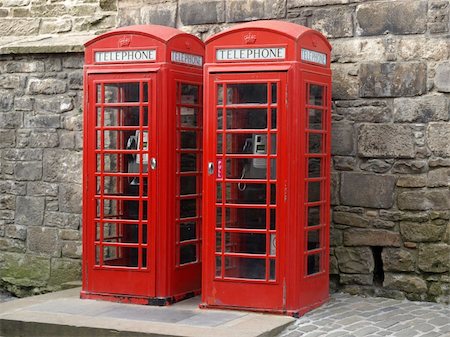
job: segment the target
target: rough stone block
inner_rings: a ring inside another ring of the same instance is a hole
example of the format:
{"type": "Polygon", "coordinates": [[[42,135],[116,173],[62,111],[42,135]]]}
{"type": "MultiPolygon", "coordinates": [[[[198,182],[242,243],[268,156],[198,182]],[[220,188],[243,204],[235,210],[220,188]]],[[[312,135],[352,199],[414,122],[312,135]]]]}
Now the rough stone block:
{"type": "MultiPolygon", "coordinates": [[[[10,238],[6,238],[0,237],[0,251],[5,252],[24,253],[26,252],[26,248],[25,243],[21,240],[14,239],[10,238]]],[[[7,211],[0,211],[0,217],[3,215],[1,214],[7,211]]]]}
{"type": "Polygon", "coordinates": [[[71,55],[65,56],[62,60],[62,64],[65,69],[82,69],[84,64],[83,54],[73,54],[75,55],[71,55]]]}
{"type": "Polygon", "coordinates": [[[61,18],[56,20],[50,19],[43,19],[40,28],[40,34],[55,34],[67,32],[71,31],[72,27],[72,21],[69,19],[61,19],[61,18]]]}
{"type": "Polygon", "coordinates": [[[0,209],[3,210],[14,210],[15,208],[15,202],[16,198],[14,195],[2,194],[4,195],[0,195],[0,209]]]}
{"type": "Polygon", "coordinates": [[[45,129],[52,128],[60,128],[61,126],[61,119],[59,115],[25,115],[24,122],[24,126],[27,128],[41,128],[45,129]]]}
{"type": "Polygon", "coordinates": [[[59,185],[57,184],[48,183],[40,181],[35,181],[37,182],[29,182],[27,185],[27,194],[31,196],[51,196],[56,197],[58,194],[58,189],[59,185]]]}
{"type": "Polygon", "coordinates": [[[348,157],[334,156],[332,159],[335,170],[344,171],[351,171],[355,169],[356,165],[356,158],[352,157],[348,157]]]}
{"type": "Polygon", "coordinates": [[[18,75],[14,74],[7,74],[3,75],[0,75],[0,89],[17,89],[22,87],[25,81],[26,80],[22,77],[18,75]]]}
{"type": "Polygon", "coordinates": [[[168,2],[160,4],[156,4],[149,6],[142,7],[140,12],[141,16],[141,24],[157,24],[166,26],[175,27],[176,23],[177,3],[175,2],[168,2]]]}
{"type": "Polygon", "coordinates": [[[68,74],[69,86],[70,89],[83,89],[83,75],[81,71],[75,71],[68,74]]]}
{"type": "Polygon", "coordinates": [[[359,166],[361,170],[366,171],[377,173],[385,173],[389,171],[391,169],[392,165],[392,160],[368,159],[370,160],[362,161],[359,166]]]}
{"type": "MultiPolygon", "coordinates": [[[[449,113],[450,107],[448,98],[443,95],[428,95],[415,98],[398,98],[394,99],[394,122],[402,122],[425,123],[439,121],[449,121],[449,113]]],[[[448,77],[450,80],[450,72],[448,77]]]]}
{"type": "Polygon", "coordinates": [[[118,15],[118,26],[120,27],[133,25],[140,24],[141,22],[140,8],[129,8],[125,7],[120,9],[118,15]]]}
{"type": "Polygon", "coordinates": [[[414,271],[416,263],[416,255],[411,250],[394,248],[384,248],[382,252],[383,269],[386,271],[403,272],[414,271]]]}
{"type": "Polygon", "coordinates": [[[428,179],[427,186],[430,187],[446,187],[444,186],[450,187],[450,168],[438,168],[428,172],[428,179]]]}
{"type": "Polygon", "coordinates": [[[24,241],[26,239],[27,235],[27,229],[25,226],[15,225],[6,225],[5,228],[5,236],[10,238],[17,239],[24,241]]]}
{"type": "Polygon", "coordinates": [[[50,285],[60,285],[67,282],[76,281],[81,280],[81,261],[77,260],[62,258],[53,258],[51,261],[51,270],[49,282],[50,285]]]}
{"type": "Polygon", "coordinates": [[[432,223],[421,223],[402,221],[400,224],[400,232],[404,240],[410,242],[433,242],[440,241],[444,233],[445,233],[446,227],[441,225],[436,225],[432,223]]]}
{"type": "Polygon", "coordinates": [[[409,293],[427,293],[427,284],[423,279],[418,276],[414,276],[406,274],[402,274],[386,273],[383,285],[385,288],[400,290],[409,293]]]}
{"type": "Polygon", "coordinates": [[[29,111],[33,110],[34,100],[34,99],[29,97],[23,96],[25,97],[15,97],[14,102],[14,107],[16,111],[29,111]]]}
{"type": "Polygon", "coordinates": [[[413,133],[411,127],[403,125],[379,124],[361,124],[358,130],[358,154],[364,157],[387,158],[415,158],[415,151],[413,139],[413,133]]]}
{"type": "Polygon", "coordinates": [[[59,58],[59,55],[52,56],[54,55],[49,55],[49,57],[48,58],[44,60],[45,70],[46,73],[53,72],[61,72],[63,68],[62,67],[62,60],[60,56],[59,58]]]}
{"type": "Polygon", "coordinates": [[[44,254],[55,257],[59,257],[61,254],[61,248],[59,242],[58,235],[58,231],[56,228],[52,228],[35,226],[28,227],[27,244],[29,251],[36,252],[34,253],[44,254]]]}
{"type": "Polygon", "coordinates": [[[425,191],[421,190],[415,191],[407,191],[399,193],[397,200],[398,208],[402,210],[446,210],[450,209],[450,190],[446,189],[434,189],[425,191]]]}
{"type": "Polygon", "coordinates": [[[446,62],[438,65],[436,69],[436,74],[434,80],[437,91],[442,92],[449,93],[450,91],[450,62],[446,62]]]}
{"type": "Polygon", "coordinates": [[[373,35],[382,35],[388,33],[401,35],[408,34],[418,34],[425,33],[427,20],[427,1],[423,0],[412,1],[406,0],[402,1],[371,2],[359,5],[356,10],[357,34],[362,36],[373,35]]]}
{"type": "Polygon", "coordinates": [[[364,247],[350,248],[346,247],[336,247],[335,250],[335,255],[337,258],[340,272],[350,274],[368,274],[373,272],[374,268],[374,262],[372,253],[369,247],[364,247]]]}
{"type": "Polygon", "coordinates": [[[373,274],[340,274],[340,283],[343,284],[349,284],[368,285],[372,285],[373,283],[373,274]]]}
{"type": "Polygon", "coordinates": [[[392,168],[392,173],[411,174],[415,174],[426,173],[428,170],[428,165],[427,161],[423,160],[413,160],[411,161],[396,161],[392,168]]]}
{"type": "Polygon", "coordinates": [[[8,180],[0,180],[0,193],[5,194],[21,195],[25,195],[26,193],[26,184],[27,183],[8,180]]]}
{"type": "Polygon", "coordinates": [[[259,19],[267,19],[284,18],[286,14],[286,2],[282,0],[228,0],[226,3],[226,21],[229,22],[251,21],[259,19]]]}
{"type": "Polygon", "coordinates": [[[401,243],[400,234],[390,231],[379,229],[350,229],[345,231],[344,232],[344,244],[347,246],[371,246],[394,247],[400,247],[401,243]]]}
{"type": "Polygon", "coordinates": [[[40,180],[42,177],[42,162],[40,161],[22,161],[15,164],[14,173],[15,178],[20,181],[31,181],[40,180]]]}
{"type": "Polygon", "coordinates": [[[42,225],[44,214],[45,206],[45,202],[44,198],[40,197],[28,197],[18,196],[16,199],[16,205],[15,224],[27,226],[38,226],[42,225]]]}
{"type": "Polygon", "coordinates": [[[379,38],[378,39],[372,38],[369,39],[365,38],[355,38],[349,39],[340,39],[332,40],[331,43],[333,48],[331,57],[332,61],[341,63],[356,62],[361,62],[361,60],[370,61],[377,61],[377,62],[385,60],[385,46],[383,43],[383,39],[379,38]]]}
{"type": "Polygon", "coordinates": [[[444,273],[450,271],[450,245],[441,243],[443,244],[422,244],[419,246],[418,265],[419,269],[425,272],[436,273],[444,273]]]}
{"type": "Polygon", "coordinates": [[[368,227],[369,223],[369,220],[359,215],[354,213],[344,212],[339,212],[335,211],[337,212],[333,212],[333,222],[337,224],[348,225],[346,226],[357,227],[368,227]]]}
{"type": "Polygon", "coordinates": [[[81,258],[82,252],[82,245],[80,241],[64,241],[62,245],[62,255],[63,257],[74,258],[78,259],[81,258]]]}
{"type": "Polygon", "coordinates": [[[361,63],[359,71],[359,84],[361,97],[405,97],[421,95],[426,92],[427,74],[427,68],[426,63],[421,62],[397,63],[393,62],[389,63],[361,63]]]}
{"type": "Polygon", "coordinates": [[[373,208],[390,208],[394,203],[394,190],[396,181],[396,177],[388,175],[377,175],[357,173],[343,172],[341,178],[341,186],[340,190],[341,202],[343,205],[368,207],[373,208]]]}
{"type": "Polygon", "coordinates": [[[441,167],[450,167],[450,158],[446,159],[442,158],[430,158],[428,164],[430,168],[441,167]]]}
{"type": "Polygon", "coordinates": [[[397,52],[399,57],[403,60],[408,61],[413,61],[419,59],[433,61],[441,61],[447,59],[449,55],[448,42],[446,38],[437,37],[431,38],[428,36],[410,36],[412,37],[402,36],[397,39],[398,43],[398,47],[397,52]]]}
{"type": "Polygon", "coordinates": [[[19,112],[11,112],[13,113],[7,112],[0,112],[0,128],[9,129],[14,129],[18,128],[23,125],[22,124],[23,114],[19,112]]]}
{"type": "Polygon", "coordinates": [[[7,148],[14,147],[15,145],[16,136],[15,135],[15,130],[0,130],[0,148],[7,148]]]}
{"type": "Polygon", "coordinates": [[[225,21],[225,4],[224,0],[210,0],[199,2],[195,0],[181,0],[179,4],[179,10],[181,22],[185,25],[212,24],[217,23],[221,23],[225,21]]]}
{"type": "Polygon", "coordinates": [[[61,229],[59,232],[59,236],[61,240],[76,241],[80,241],[81,239],[81,234],[79,230],[67,229],[61,229]]]}
{"type": "Polygon", "coordinates": [[[331,65],[333,74],[332,81],[332,98],[335,100],[350,100],[359,98],[359,85],[357,73],[358,71],[356,65],[350,64],[340,64],[334,63],[331,65]]]}
{"type": "Polygon", "coordinates": [[[329,38],[349,37],[353,35],[353,8],[349,6],[344,6],[340,7],[336,7],[316,9],[311,10],[307,8],[306,13],[310,21],[310,27],[319,31],[329,38]]]}
{"type": "Polygon", "coordinates": [[[81,184],[81,180],[82,174],[81,175],[82,163],[82,153],[68,150],[50,149],[45,149],[43,159],[43,180],[47,182],[68,182],[81,184]]]}
{"type": "Polygon", "coordinates": [[[336,205],[339,204],[339,179],[340,181],[339,173],[331,173],[331,197],[330,195],[331,203],[332,205],[336,205]]]}
{"type": "Polygon", "coordinates": [[[46,129],[45,131],[39,130],[34,130],[30,133],[28,146],[32,148],[47,148],[57,147],[59,143],[59,139],[58,134],[55,130],[55,132],[48,132],[46,129]]]}
{"type": "Polygon", "coordinates": [[[406,176],[400,176],[397,181],[397,187],[416,188],[425,187],[427,183],[427,179],[426,175],[410,175],[406,176]]]}
{"type": "Polygon", "coordinates": [[[2,278],[6,277],[15,279],[19,280],[22,279],[26,279],[40,281],[48,281],[50,274],[50,259],[29,254],[8,253],[4,253],[3,258],[4,262],[2,268],[2,278]]]}
{"type": "Polygon", "coordinates": [[[376,218],[370,221],[370,226],[374,228],[383,229],[390,229],[392,230],[395,226],[395,222],[391,221],[388,221],[376,218]]]}
{"type": "Polygon", "coordinates": [[[427,130],[427,139],[428,145],[432,152],[437,156],[450,157],[450,142],[447,140],[450,139],[450,123],[429,123],[427,130]]]}
{"type": "Polygon", "coordinates": [[[380,100],[354,100],[352,101],[337,101],[336,104],[335,113],[344,116],[348,120],[356,122],[362,122],[377,123],[390,122],[392,119],[392,109],[393,111],[392,101],[380,100]]]}
{"type": "Polygon", "coordinates": [[[14,98],[14,96],[12,92],[4,90],[0,90],[0,112],[7,112],[11,110],[13,106],[14,98]]]}
{"type": "Polygon", "coordinates": [[[82,210],[81,208],[82,194],[81,195],[82,189],[80,184],[61,184],[59,187],[59,210],[63,212],[76,213],[80,214],[82,210]]]}
{"type": "Polygon", "coordinates": [[[58,79],[36,79],[34,78],[29,80],[28,91],[31,94],[45,94],[49,95],[60,94],[67,92],[67,86],[66,82],[58,79]]]}
{"type": "Polygon", "coordinates": [[[334,155],[354,155],[354,132],[353,123],[343,122],[334,122],[332,126],[332,130],[331,131],[332,135],[331,146],[332,146],[331,153],[334,155]]]}
{"type": "Polygon", "coordinates": [[[42,61],[32,60],[28,61],[12,61],[5,64],[5,71],[8,73],[25,73],[44,72],[45,69],[44,64],[42,61]]]}
{"type": "Polygon", "coordinates": [[[49,98],[36,98],[35,103],[35,112],[47,114],[52,113],[58,114],[72,110],[74,107],[73,100],[71,97],[63,96],[57,96],[49,98]]]}
{"type": "Polygon", "coordinates": [[[12,19],[8,18],[3,18],[0,23],[0,36],[30,36],[35,35],[39,32],[40,18],[16,18],[12,19]]]}

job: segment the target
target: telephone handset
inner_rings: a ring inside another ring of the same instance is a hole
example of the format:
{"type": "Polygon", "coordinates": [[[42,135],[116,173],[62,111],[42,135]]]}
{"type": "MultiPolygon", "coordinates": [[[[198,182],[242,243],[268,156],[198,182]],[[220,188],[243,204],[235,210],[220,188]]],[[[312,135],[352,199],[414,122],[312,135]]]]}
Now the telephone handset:
{"type": "MultiPolygon", "coordinates": [[[[134,135],[130,136],[127,142],[126,149],[131,150],[141,149],[141,141],[140,132],[141,131],[137,130],[134,135]]],[[[144,151],[148,150],[148,133],[147,131],[143,131],[142,139],[142,150],[144,151]]],[[[133,155],[133,158],[136,164],[140,164],[141,155],[137,154],[139,155],[133,155]]],[[[148,154],[143,154],[142,157],[142,162],[145,166],[148,162],[148,154]]]]}
{"type": "MultiPolygon", "coordinates": [[[[253,148],[253,154],[266,154],[267,144],[267,135],[254,135],[252,136],[253,148]]],[[[253,158],[252,163],[253,167],[261,169],[265,169],[267,164],[267,162],[266,158],[253,158]]]]}
{"type": "MultiPolygon", "coordinates": [[[[247,138],[242,149],[242,153],[263,154],[267,154],[267,135],[261,134],[253,134],[251,138],[247,138]]],[[[249,163],[245,164],[242,169],[241,178],[239,179],[252,178],[258,178],[258,170],[265,169],[267,164],[266,158],[252,158],[249,163]]],[[[243,192],[247,187],[245,183],[238,183],[238,189],[243,192]]],[[[259,175],[262,173],[259,171],[259,175]]]]}

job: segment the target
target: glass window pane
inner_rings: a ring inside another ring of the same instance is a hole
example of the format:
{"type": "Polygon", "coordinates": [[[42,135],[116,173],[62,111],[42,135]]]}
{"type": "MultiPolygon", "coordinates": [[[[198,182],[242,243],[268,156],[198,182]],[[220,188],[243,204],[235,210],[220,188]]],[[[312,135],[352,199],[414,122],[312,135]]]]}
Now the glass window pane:
{"type": "Polygon", "coordinates": [[[222,220],[223,222],[222,215],[222,208],[218,207],[217,209],[216,207],[216,228],[221,228],[222,226],[222,220]]]}
{"type": "Polygon", "coordinates": [[[138,267],[138,248],[130,247],[124,247],[104,246],[103,253],[103,265],[113,266],[138,267]]]}
{"type": "Polygon", "coordinates": [[[180,195],[183,195],[196,194],[197,192],[196,186],[197,178],[196,176],[180,176],[180,195]]]}
{"type": "Polygon", "coordinates": [[[322,153],[322,134],[314,134],[310,133],[308,137],[309,139],[308,152],[311,153],[322,153]]]}
{"type": "Polygon", "coordinates": [[[223,128],[223,110],[224,109],[221,108],[217,109],[217,128],[218,130],[222,130],[223,128]]]}
{"type": "Polygon", "coordinates": [[[228,183],[225,185],[226,189],[226,203],[237,204],[266,204],[266,184],[255,184],[233,183],[228,183]]]}
{"type": "Polygon", "coordinates": [[[222,275],[221,268],[222,264],[222,260],[220,256],[216,256],[215,261],[215,276],[217,277],[221,277],[222,275]]]}
{"type": "Polygon", "coordinates": [[[216,186],[216,201],[217,203],[221,203],[222,201],[222,185],[221,183],[217,183],[216,186]]]}
{"type": "Polygon", "coordinates": [[[226,160],[226,177],[233,179],[266,179],[267,175],[267,171],[264,165],[267,161],[266,159],[262,158],[245,159],[243,158],[230,158],[226,160]]]}
{"type": "Polygon", "coordinates": [[[272,259],[270,261],[270,268],[269,279],[271,280],[275,280],[276,278],[276,260],[272,259]]]}
{"type": "Polygon", "coordinates": [[[257,259],[225,256],[225,277],[234,278],[257,279],[266,279],[266,263],[265,259],[257,259]]]}
{"type": "Polygon", "coordinates": [[[179,108],[180,112],[180,118],[181,126],[184,127],[195,127],[198,125],[199,109],[195,107],[187,107],[183,106],[179,108]]]}
{"type": "Polygon", "coordinates": [[[313,202],[320,201],[321,199],[321,182],[309,182],[308,185],[308,202],[313,202]]]}
{"type": "Polygon", "coordinates": [[[267,103],[267,83],[241,83],[239,84],[231,84],[227,85],[228,92],[227,99],[227,104],[260,104],[267,103]]]}
{"type": "Polygon", "coordinates": [[[259,254],[266,254],[266,235],[258,233],[225,233],[225,248],[227,253],[236,253],[259,254]]]}
{"type": "Polygon", "coordinates": [[[314,129],[318,130],[323,129],[322,121],[323,111],[318,109],[308,109],[308,122],[309,120],[308,127],[310,129],[314,129]]]}
{"type": "Polygon", "coordinates": [[[188,154],[182,153],[180,156],[181,163],[180,164],[180,172],[195,172],[197,168],[197,156],[196,154],[186,153],[188,154]]]}
{"type": "Polygon", "coordinates": [[[309,104],[311,105],[322,106],[323,104],[323,97],[324,87],[319,85],[315,85],[311,84],[310,86],[309,99],[309,104]]]}
{"type": "Polygon", "coordinates": [[[214,251],[219,252],[223,251],[222,250],[222,232],[220,231],[216,231],[216,250],[214,251]]]}
{"type": "Polygon", "coordinates": [[[320,221],[320,215],[321,207],[319,206],[315,206],[313,207],[308,207],[308,221],[307,225],[310,226],[316,226],[321,224],[320,221]]]}
{"type": "Polygon", "coordinates": [[[321,161],[323,161],[319,158],[309,158],[308,161],[308,177],[310,178],[314,178],[321,177],[321,161]]]}
{"type": "Polygon", "coordinates": [[[273,108],[272,110],[271,108],[271,123],[270,128],[272,129],[276,129],[277,127],[277,109],[273,108]]]}
{"type": "Polygon", "coordinates": [[[186,223],[180,223],[179,226],[179,230],[180,242],[191,240],[193,240],[197,238],[196,231],[196,223],[194,222],[188,222],[186,223]]]}
{"type": "Polygon", "coordinates": [[[316,273],[320,272],[320,259],[321,255],[319,254],[315,254],[313,255],[309,255],[307,258],[307,275],[315,274],[316,273]]]}
{"type": "Polygon", "coordinates": [[[267,129],[267,109],[226,109],[226,125],[227,129],[267,129]]]}
{"type": "MultiPolygon", "coordinates": [[[[139,107],[122,107],[118,108],[114,107],[108,107],[104,109],[104,118],[103,125],[106,126],[136,126],[136,127],[140,125],[140,114],[139,107]]],[[[148,107],[144,106],[142,111],[143,117],[142,125],[147,127],[148,123],[148,107]]]]}
{"type": "Polygon", "coordinates": [[[185,200],[180,200],[180,218],[186,218],[195,217],[197,212],[197,208],[196,207],[197,203],[197,199],[183,199],[185,200]]]}
{"type": "Polygon", "coordinates": [[[198,85],[186,84],[181,84],[181,104],[198,104],[199,102],[199,87],[198,85]]]}
{"type": "Polygon", "coordinates": [[[271,95],[272,99],[271,101],[272,103],[276,103],[277,101],[277,85],[276,83],[272,83],[271,86],[271,95]]]}
{"type": "Polygon", "coordinates": [[[197,251],[196,246],[197,245],[194,244],[190,245],[186,245],[180,246],[180,265],[195,262],[197,261],[197,251]]]}
{"type": "Polygon", "coordinates": [[[192,131],[181,131],[180,140],[180,148],[183,149],[196,149],[197,147],[197,133],[192,131]]]}
{"type": "Polygon", "coordinates": [[[226,208],[225,220],[225,224],[226,228],[232,228],[255,229],[266,229],[266,209],[240,208],[226,208]]]}
{"type": "Polygon", "coordinates": [[[276,230],[276,209],[270,209],[270,230],[276,230]]]}
{"type": "Polygon", "coordinates": [[[105,84],[104,88],[105,92],[105,103],[111,103],[132,102],[139,102],[140,97],[139,96],[139,83],[118,83],[116,84],[105,84]]]}
{"type": "Polygon", "coordinates": [[[218,85],[217,86],[217,105],[222,105],[223,103],[223,86],[224,85],[220,84],[218,85]]]}
{"type": "Polygon", "coordinates": [[[223,144],[223,136],[220,132],[220,134],[217,134],[217,154],[222,154],[223,144]]]}
{"type": "Polygon", "coordinates": [[[321,231],[319,230],[313,230],[307,232],[307,248],[308,250],[312,250],[320,248],[320,235],[321,231]]]}

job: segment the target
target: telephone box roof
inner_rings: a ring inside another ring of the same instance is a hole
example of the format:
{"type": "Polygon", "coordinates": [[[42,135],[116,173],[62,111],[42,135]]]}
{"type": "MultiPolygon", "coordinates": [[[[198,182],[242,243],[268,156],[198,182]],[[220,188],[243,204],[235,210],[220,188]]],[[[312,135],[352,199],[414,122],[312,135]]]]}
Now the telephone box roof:
{"type": "Polygon", "coordinates": [[[159,40],[163,42],[168,42],[173,38],[177,36],[185,35],[200,41],[198,38],[190,34],[185,33],[177,29],[170,27],[158,25],[149,25],[135,25],[131,26],[123,27],[107,32],[96,37],[92,39],[85,43],[86,47],[98,41],[110,36],[124,34],[136,34],[159,40]]]}
{"type": "Polygon", "coordinates": [[[308,32],[313,32],[322,38],[331,50],[331,46],[327,39],[319,32],[310,28],[300,25],[289,22],[276,20],[261,20],[259,21],[255,21],[239,24],[232,27],[228,29],[216,34],[208,38],[204,43],[209,43],[225,35],[231,34],[243,30],[264,30],[282,34],[291,38],[296,41],[300,39],[302,35],[308,32]]]}

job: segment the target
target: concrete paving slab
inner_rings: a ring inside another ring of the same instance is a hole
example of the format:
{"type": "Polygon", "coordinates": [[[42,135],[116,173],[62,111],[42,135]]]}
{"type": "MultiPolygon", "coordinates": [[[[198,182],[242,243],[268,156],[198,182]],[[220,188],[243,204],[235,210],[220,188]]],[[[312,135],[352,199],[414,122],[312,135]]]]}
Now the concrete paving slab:
{"type": "Polygon", "coordinates": [[[199,298],[194,298],[166,307],[156,307],[79,299],[80,288],[76,288],[59,292],[10,301],[0,304],[0,336],[62,337],[67,336],[73,337],[90,336],[101,337],[105,336],[130,337],[139,336],[216,337],[265,337],[276,336],[295,320],[291,317],[223,310],[198,309],[199,298]]]}

